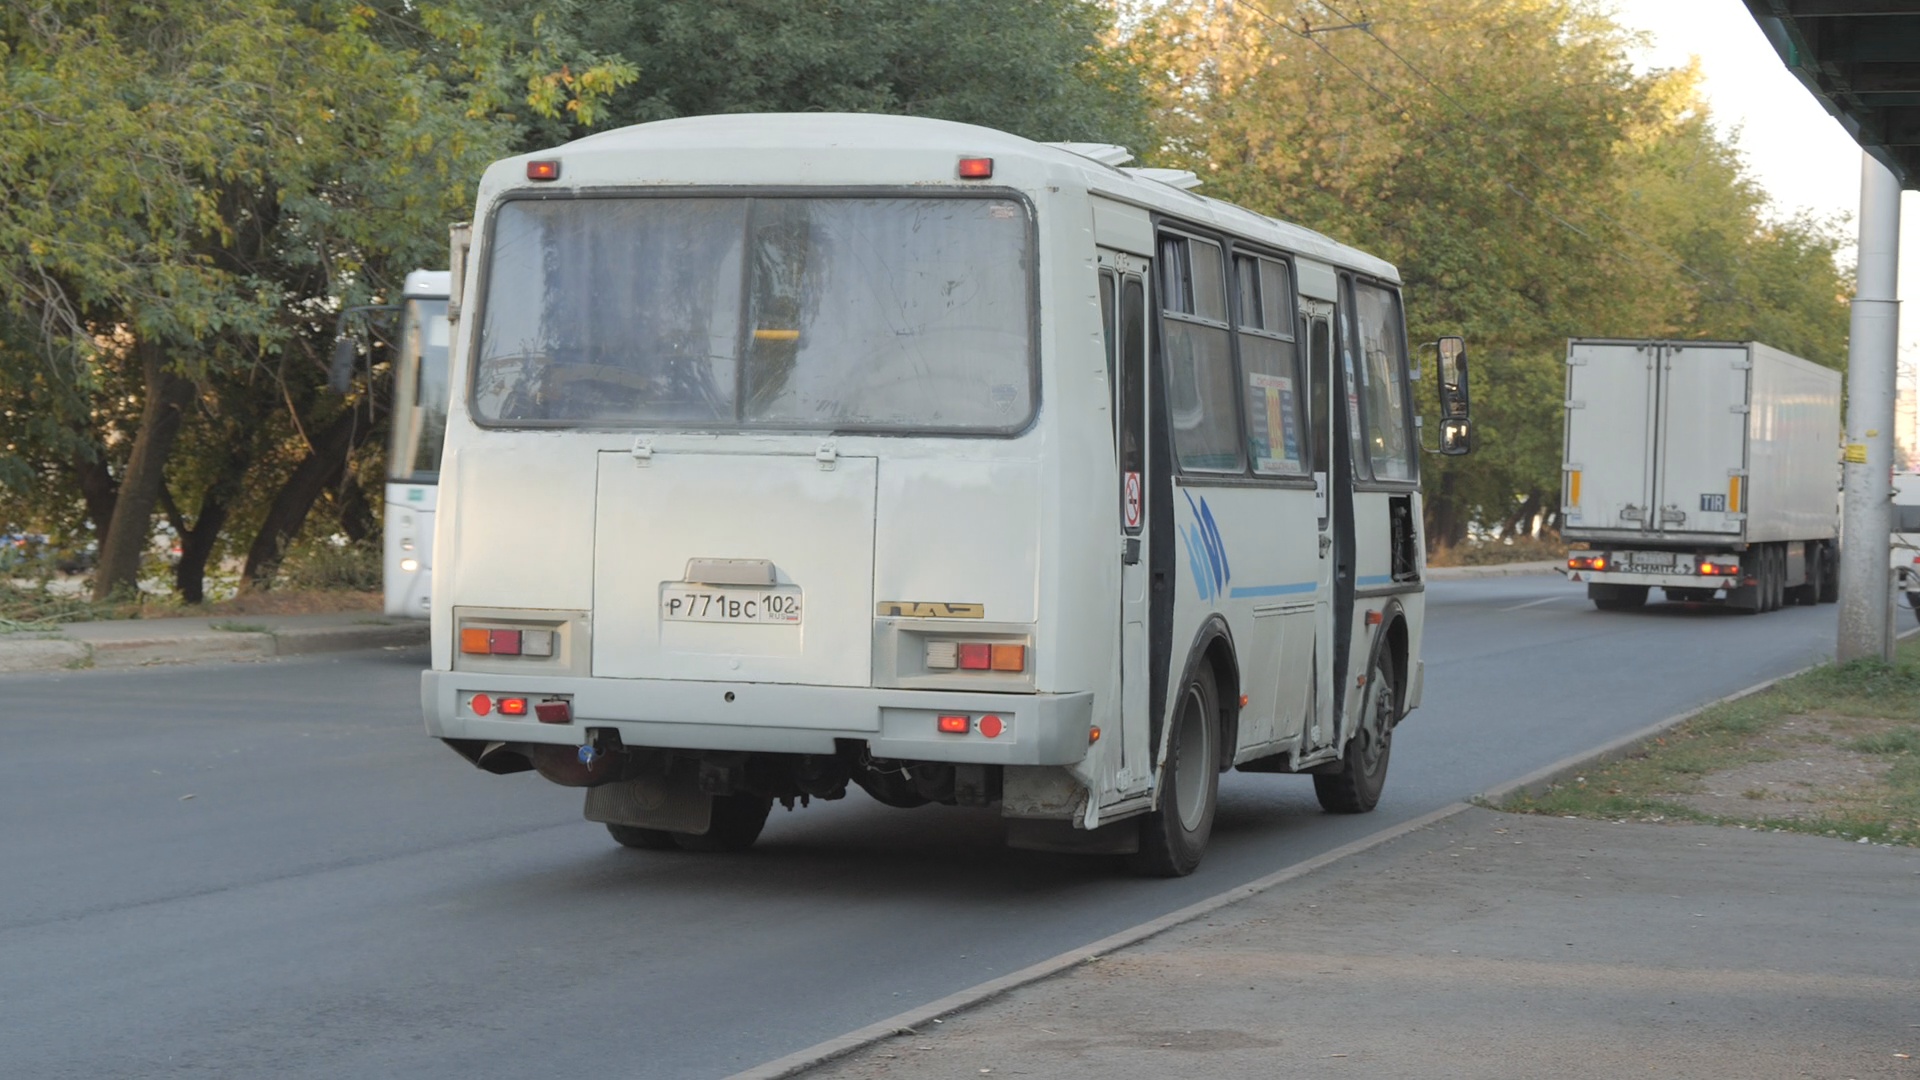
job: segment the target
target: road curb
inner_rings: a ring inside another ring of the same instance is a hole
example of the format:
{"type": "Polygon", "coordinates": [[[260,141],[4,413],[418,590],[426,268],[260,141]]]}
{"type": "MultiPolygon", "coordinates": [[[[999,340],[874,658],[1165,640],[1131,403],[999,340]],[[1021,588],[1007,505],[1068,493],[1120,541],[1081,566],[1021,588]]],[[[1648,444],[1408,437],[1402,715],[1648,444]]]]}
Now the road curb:
{"type": "Polygon", "coordinates": [[[167,628],[156,619],[150,635],[93,641],[61,636],[21,638],[0,637],[0,673],[30,673],[69,670],[110,670],[213,661],[244,661],[358,649],[420,645],[429,641],[429,626],[424,622],[388,622],[370,619],[367,624],[265,627],[227,630],[204,627],[167,628]]]}
{"type": "MultiPolygon", "coordinates": [[[[1014,990],[1052,977],[1099,957],[1139,943],[1205,915],[1477,807],[1491,807],[1520,791],[1538,793],[1565,777],[1630,755],[1648,741],[1713,707],[1756,694],[1828,662],[1822,661],[1773,677],[1665,719],[1587,751],[1577,753],[1467,799],[1450,804],[1133,927],[1003,976],[974,986],[767,1063],[731,1075],[725,1080],[786,1080],[897,1035],[985,1003],[1014,990]]],[[[1920,632],[1918,628],[1896,635],[1902,639],[1920,632]]]]}

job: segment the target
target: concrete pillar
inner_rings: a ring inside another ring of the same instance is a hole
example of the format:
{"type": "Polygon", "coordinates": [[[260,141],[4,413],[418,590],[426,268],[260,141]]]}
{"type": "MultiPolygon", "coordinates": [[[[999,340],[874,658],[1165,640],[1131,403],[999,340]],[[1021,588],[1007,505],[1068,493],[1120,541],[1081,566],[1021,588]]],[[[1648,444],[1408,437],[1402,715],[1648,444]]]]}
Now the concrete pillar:
{"type": "Polygon", "coordinates": [[[1864,657],[1891,660],[1890,536],[1898,316],[1897,294],[1900,188],[1891,171],[1863,152],[1857,286],[1851,310],[1845,464],[1837,659],[1843,662],[1864,657]]]}

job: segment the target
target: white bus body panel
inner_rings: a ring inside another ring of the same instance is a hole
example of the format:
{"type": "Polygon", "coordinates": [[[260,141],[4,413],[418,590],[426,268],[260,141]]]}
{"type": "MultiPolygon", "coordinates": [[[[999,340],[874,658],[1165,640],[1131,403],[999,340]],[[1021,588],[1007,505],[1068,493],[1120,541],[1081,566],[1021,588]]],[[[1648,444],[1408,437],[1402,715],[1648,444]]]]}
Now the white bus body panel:
{"type": "Polygon", "coordinates": [[[1569,343],[1562,508],[1567,539],[1676,547],[1733,548],[1752,543],[1831,539],[1837,532],[1840,373],[1757,343],[1669,342],[1575,339],[1569,343]]]}
{"type": "Polygon", "coordinates": [[[385,486],[383,574],[385,614],[398,617],[428,618],[431,606],[431,584],[434,549],[434,526],[438,489],[436,485],[389,481],[385,486]]]}
{"type": "MultiPolygon", "coordinates": [[[[613,728],[629,746],[831,754],[838,738],[863,740],[876,758],[1068,767],[1095,797],[1082,824],[1097,824],[1101,805],[1144,809],[1152,779],[1144,725],[1121,722],[1122,584],[1111,394],[1104,363],[1095,242],[1150,256],[1152,210],[1242,235],[1299,258],[1299,289],[1331,296],[1341,270],[1397,283],[1393,266],[1308,231],[1002,134],[943,122],[881,117],[729,117],[670,121],[596,135],[537,156],[565,161],[555,189],[687,185],[901,189],[954,186],[956,150],[995,158],[994,190],[1020,192],[1036,209],[1039,404],[1032,425],[1013,437],[943,438],[576,430],[480,429],[468,411],[476,317],[457,326],[433,602],[432,666],[421,686],[429,733],[448,739],[579,744],[587,727],[613,728]],[[882,611],[887,602],[982,604],[985,617],[933,622],[960,637],[975,629],[1027,633],[1031,683],[1018,693],[915,688],[915,671],[884,670],[930,623],[882,611]],[[802,626],[663,626],[659,590],[685,576],[689,559],[766,559],[805,594],[802,626]],[[589,619],[591,672],[507,676],[456,653],[457,618],[482,609],[589,619]],[[570,695],[576,723],[563,726],[475,715],[463,702],[476,691],[570,695]],[[939,711],[994,712],[1008,721],[998,740],[933,734],[939,711]]],[[[1315,490],[1194,486],[1193,507],[1176,479],[1173,628],[1166,708],[1200,623],[1217,611],[1231,624],[1247,697],[1238,760],[1278,751],[1306,736],[1333,746],[1351,729],[1330,716],[1328,643],[1316,649],[1316,624],[1326,602],[1315,490]],[[1195,511],[1204,493],[1232,563],[1202,598],[1189,540],[1203,540],[1195,511]]],[[[486,223],[502,193],[526,188],[524,157],[495,163],[482,180],[475,220],[475,268],[488,260],[486,223]]],[[[1381,531],[1359,549],[1362,579],[1387,581],[1385,496],[1356,495],[1356,529],[1381,531]]],[[[1364,671],[1380,598],[1355,602],[1349,689],[1364,671]]],[[[1421,600],[1417,584],[1398,599],[1417,657],[1421,600]]],[[[479,314],[484,272],[466,274],[462,311],[479,314]]]]}

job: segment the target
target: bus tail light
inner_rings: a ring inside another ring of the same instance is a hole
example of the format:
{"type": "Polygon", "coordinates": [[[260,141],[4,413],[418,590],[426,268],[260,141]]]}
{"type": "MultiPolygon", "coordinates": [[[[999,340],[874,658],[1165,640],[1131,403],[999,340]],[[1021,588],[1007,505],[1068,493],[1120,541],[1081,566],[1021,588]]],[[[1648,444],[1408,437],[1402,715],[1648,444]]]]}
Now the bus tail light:
{"type": "Polygon", "coordinates": [[[483,628],[463,628],[460,633],[460,651],[465,654],[486,655],[491,652],[490,643],[490,631],[483,628]]]}
{"type": "Polygon", "coordinates": [[[1005,723],[996,715],[986,715],[981,718],[978,725],[980,733],[988,739],[997,738],[1005,729],[1005,723]]]}
{"type": "Polygon", "coordinates": [[[937,720],[938,730],[943,733],[954,734],[967,734],[971,729],[971,722],[970,717],[963,715],[940,715],[937,720]]]}
{"type": "Polygon", "coordinates": [[[521,632],[517,630],[494,629],[489,631],[489,650],[492,655],[509,656],[518,656],[521,651],[521,632]]]}
{"type": "Polygon", "coordinates": [[[534,707],[539,722],[549,724],[568,724],[572,721],[570,702],[563,700],[541,702],[534,707]]]}
{"type": "Polygon", "coordinates": [[[990,670],[992,666],[992,646],[987,643],[970,643],[958,644],[958,665],[961,670],[978,671],[990,670]]]}
{"type": "Polygon", "coordinates": [[[533,657],[549,657],[553,656],[554,632],[549,630],[525,630],[520,632],[520,651],[522,655],[533,657]]]}
{"type": "Polygon", "coordinates": [[[482,693],[472,695],[468,705],[477,716],[488,716],[493,710],[493,703],[490,696],[482,693]]]}
{"type": "Polygon", "coordinates": [[[1569,556],[1568,568],[1572,570],[1606,571],[1608,560],[1605,554],[1598,555],[1569,556]]]}
{"type": "Polygon", "coordinates": [[[928,641],[925,648],[925,666],[930,670],[951,670],[958,667],[957,643],[950,641],[928,641]]]}
{"type": "Polygon", "coordinates": [[[1029,671],[1029,645],[1019,642],[929,640],[924,643],[924,666],[928,672],[947,672],[954,671],[1023,674],[1029,671]]]}
{"type": "Polygon", "coordinates": [[[1018,644],[996,644],[991,647],[991,669],[995,671],[1012,672],[1024,672],[1026,667],[1026,646],[1018,644]]]}
{"type": "Polygon", "coordinates": [[[523,697],[507,697],[499,700],[498,705],[499,711],[502,716],[524,717],[528,712],[528,700],[523,697]]]}

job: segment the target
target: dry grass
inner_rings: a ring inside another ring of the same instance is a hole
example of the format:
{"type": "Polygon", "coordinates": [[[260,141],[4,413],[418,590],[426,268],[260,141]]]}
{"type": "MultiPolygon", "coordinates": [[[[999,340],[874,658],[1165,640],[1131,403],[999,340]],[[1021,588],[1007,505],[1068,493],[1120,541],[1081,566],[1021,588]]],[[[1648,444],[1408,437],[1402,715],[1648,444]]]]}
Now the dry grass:
{"type": "Polygon", "coordinates": [[[1438,548],[1429,554],[1427,564],[1432,567],[1474,566],[1552,560],[1565,560],[1567,547],[1556,535],[1542,538],[1516,538],[1509,540],[1480,541],[1470,540],[1454,547],[1438,548]]]}
{"type": "Polygon", "coordinates": [[[67,593],[0,582],[0,633],[54,630],[61,623],[86,621],[188,617],[273,616],[382,611],[383,599],[381,593],[343,589],[293,589],[243,593],[230,599],[191,606],[170,598],[144,597],[137,601],[94,602],[84,594],[67,593]]]}
{"type": "Polygon", "coordinates": [[[1863,662],[1823,666],[1755,695],[1711,708],[1645,745],[1633,756],[1596,768],[1537,795],[1517,794],[1502,807],[1512,811],[1613,820],[1688,821],[1812,833],[1859,840],[1920,846],[1920,641],[1904,645],[1894,666],[1863,662]]]}

